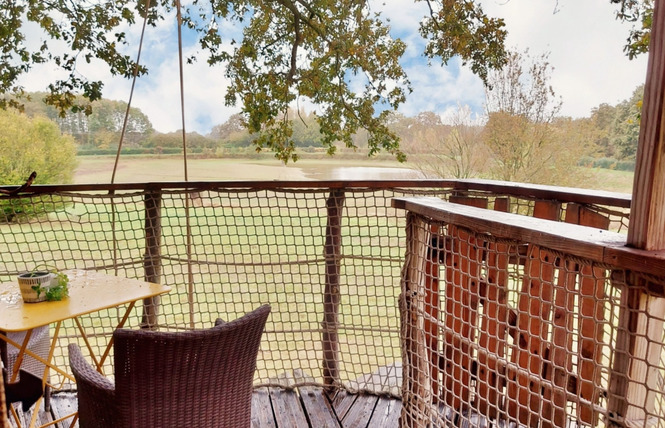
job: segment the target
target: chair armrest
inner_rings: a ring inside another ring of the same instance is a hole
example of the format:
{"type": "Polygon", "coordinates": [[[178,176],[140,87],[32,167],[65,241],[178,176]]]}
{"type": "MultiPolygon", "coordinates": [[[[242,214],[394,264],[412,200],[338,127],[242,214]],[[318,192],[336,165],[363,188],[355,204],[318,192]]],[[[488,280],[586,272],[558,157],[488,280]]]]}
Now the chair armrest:
{"type": "Polygon", "coordinates": [[[98,372],[86,361],[78,345],[74,344],[69,344],[68,349],[70,366],[77,383],[78,405],[79,418],[82,426],[116,426],[117,416],[115,398],[115,388],[114,384],[98,372]]]}
{"type": "Polygon", "coordinates": [[[82,382],[95,388],[113,393],[115,389],[114,384],[101,374],[91,365],[86,361],[78,345],[74,344],[69,344],[68,348],[70,365],[77,381],[79,387],[81,382],[82,382]]]}

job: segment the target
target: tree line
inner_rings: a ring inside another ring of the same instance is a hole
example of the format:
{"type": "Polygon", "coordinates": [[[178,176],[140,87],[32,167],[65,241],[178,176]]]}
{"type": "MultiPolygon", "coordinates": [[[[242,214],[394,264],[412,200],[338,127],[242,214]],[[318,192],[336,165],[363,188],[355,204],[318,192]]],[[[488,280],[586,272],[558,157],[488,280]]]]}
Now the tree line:
{"type": "MultiPolygon", "coordinates": [[[[486,91],[486,113],[484,117],[474,117],[467,106],[461,106],[444,122],[438,114],[425,111],[411,118],[392,111],[387,117],[387,128],[400,139],[401,149],[409,156],[410,164],[428,176],[465,178],[482,177],[505,180],[569,185],[577,180],[575,172],[578,165],[621,169],[633,168],[639,133],[639,116],[644,86],[636,88],[631,97],[615,105],[602,104],[592,109],[589,117],[576,119],[559,116],[561,103],[549,84],[551,68],[545,55],[532,59],[527,53],[512,52],[504,68],[487,74],[492,87],[486,91]]],[[[128,104],[121,101],[103,99],[90,103],[90,111],[69,112],[63,114],[43,101],[47,93],[31,93],[24,105],[24,112],[31,117],[41,117],[38,128],[50,119],[64,136],[60,141],[69,153],[88,154],[115,154],[124,124],[126,128],[123,144],[125,153],[148,154],[180,153],[182,149],[182,132],[162,133],[155,131],[148,117],[138,108],[129,109],[128,121],[123,123],[128,104]]],[[[250,133],[246,126],[247,116],[237,112],[225,122],[213,127],[209,134],[188,133],[187,138],[188,151],[211,157],[255,152],[260,134],[250,133]]],[[[321,150],[320,126],[316,112],[289,109],[287,114],[293,123],[289,137],[299,149],[321,150]]],[[[354,147],[363,148],[368,146],[368,132],[359,131],[352,136],[354,147]]],[[[326,148],[330,155],[345,144],[334,144],[326,148]]],[[[19,179],[13,171],[3,176],[19,179]]],[[[15,113],[3,112],[4,117],[12,118],[15,113]]],[[[5,138],[5,145],[16,139],[5,138]]]]}

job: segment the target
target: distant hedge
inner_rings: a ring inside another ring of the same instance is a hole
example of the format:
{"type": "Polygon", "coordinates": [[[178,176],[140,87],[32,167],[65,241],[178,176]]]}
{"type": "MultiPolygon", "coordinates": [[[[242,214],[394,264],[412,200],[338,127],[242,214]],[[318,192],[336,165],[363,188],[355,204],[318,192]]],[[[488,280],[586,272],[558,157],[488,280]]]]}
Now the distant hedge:
{"type": "Polygon", "coordinates": [[[601,168],[613,170],[626,171],[635,171],[635,160],[628,160],[620,161],[613,158],[601,158],[583,157],[578,161],[578,165],[591,168],[601,168]]]}
{"type": "MultiPolygon", "coordinates": [[[[181,154],[183,149],[174,147],[168,148],[144,147],[139,148],[124,148],[121,150],[121,154],[128,155],[139,155],[172,154],[181,154]]],[[[117,149],[79,149],[77,152],[77,156],[109,155],[114,155],[117,153],[117,149]]],[[[189,148],[187,153],[201,153],[204,148],[189,148]]]]}

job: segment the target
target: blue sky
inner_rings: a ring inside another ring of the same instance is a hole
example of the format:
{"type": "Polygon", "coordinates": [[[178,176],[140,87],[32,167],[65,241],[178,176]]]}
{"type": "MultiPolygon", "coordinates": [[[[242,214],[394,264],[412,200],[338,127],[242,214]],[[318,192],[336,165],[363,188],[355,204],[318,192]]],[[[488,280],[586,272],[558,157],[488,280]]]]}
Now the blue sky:
{"type": "MultiPolygon", "coordinates": [[[[505,18],[508,32],[508,47],[520,50],[528,48],[534,57],[548,51],[554,69],[551,83],[563,102],[561,114],[576,117],[588,116],[592,108],[602,103],[614,104],[629,97],[636,86],[644,81],[646,70],[646,56],[629,62],[622,49],[630,27],[614,20],[614,6],[607,0],[503,0],[481,2],[487,13],[505,18]]],[[[414,90],[400,110],[403,114],[411,116],[423,111],[433,111],[445,118],[460,105],[468,105],[476,115],[482,115],[484,106],[484,90],[481,81],[455,59],[445,67],[435,64],[430,67],[422,56],[424,43],[418,34],[418,22],[427,11],[426,5],[408,0],[371,0],[373,10],[382,10],[391,23],[393,34],[407,42],[408,49],[402,63],[408,74],[414,90]]],[[[156,129],[162,133],[181,129],[176,27],[175,20],[171,23],[165,22],[160,27],[147,29],[142,58],[152,71],[137,83],[132,104],[147,114],[156,129]]],[[[214,125],[222,123],[239,109],[224,106],[224,97],[227,84],[222,67],[208,67],[204,59],[192,65],[184,65],[186,130],[207,134],[214,125]]],[[[100,64],[92,64],[80,69],[90,79],[101,79],[105,81],[104,97],[112,99],[129,100],[130,81],[109,77],[100,64]]],[[[22,82],[28,90],[45,90],[45,78],[53,78],[55,71],[44,67],[37,69],[22,82]]],[[[128,53],[134,57],[139,36],[135,34],[129,38],[134,43],[128,53]]],[[[195,52],[196,44],[186,43],[185,57],[195,52]]]]}

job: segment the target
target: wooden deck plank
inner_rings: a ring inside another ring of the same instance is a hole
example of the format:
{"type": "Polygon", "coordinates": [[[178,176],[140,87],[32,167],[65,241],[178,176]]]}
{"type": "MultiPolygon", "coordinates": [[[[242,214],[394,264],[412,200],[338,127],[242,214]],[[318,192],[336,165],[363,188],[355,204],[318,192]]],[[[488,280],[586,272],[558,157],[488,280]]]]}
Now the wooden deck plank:
{"type": "Polygon", "coordinates": [[[378,400],[378,396],[366,394],[358,395],[353,405],[346,414],[342,421],[342,426],[345,428],[364,428],[368,425],[373,413],[378,400]]]}
{"type": "Polygon", "coordinates": [[[270,394],[267,388],[254,389],[252,396],[251,415],[251,425],[256,428],[263,427],[270,427],[268,428],[276,427],[275,417],[273,411],[270,394]]]}
{"type": "MultiPolygon", "coordinates": [[[[72,392],[64,392],[62,393],[52,394],[51,399],[51,412],[53,415],[54,421],[72,414],[77,411],[78,407],[77,398],[77,394],[72,392]]],[[[55,428],[70,428],[70,425],[74,417],[70,417],[57,424],[55,428]]],[[[77,423],[71,428],[78,428],[78,421],[77,423]]]]}
{"type": "Polygon", "coordinates": [[[332,405],[335,412],[337,416],[338,420],[343,420],[349,410],[353,405],[357,397],[357,394],[351,394],[344,390],[339,390],[332,401],[332,405]]]}
{"type": "MultiPolygon", "coordinates": [[[[402,405],[401,400],[364,394],[359,395],[341,391],[330,401],[322,388],[308,387],[300,389],[301,396],[296,392],[278,388],[260,388],[255,390],[252,397],[252,428],[292,428],[309,427],[313,428],[328,427],[350,427],[397,428],[402,405]]],[[[46,416],[40,410],[40,422],[51,421],[75,412],[77,408],[76,393],[62,392],[52,395],[51,414],[46,416]]],[[[17,406],[24,427],[29,421],[30,412],[23,413],[17,406]]],[[[69,428],[71,417],[64,421],[55,425],[55,428],[69,428]]],[[[11,426],[15,428],[16,424],[12,421],[11,426]]],[[[79,428],[77,423],[73,428],[79,428]]]]}
{"type": "Polygon", "coordinates": [[[298,395],[295,391],[291,391],[273,388],[270,388],[269,392],[275,419],[276,427],[303,427],[308,426],[308,422],[300,402],[298,395]]]}
{"type": "Polygon", "coordinates": [[[336,416],[328,399],[325,395],[322,389],[310,387],[300,387],[299,392],[303,407],[307,415],[311,427],[324,428],[337,428],[341,426],[336,416]]]}
{"type": "Polygon", "coordinates": [[[399,418],[402,406],[402,401],[396,399],[381,397],[378,400],[370,421],[366,428],[396,428],[399,424],[399,418]]]}

